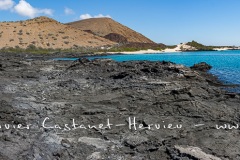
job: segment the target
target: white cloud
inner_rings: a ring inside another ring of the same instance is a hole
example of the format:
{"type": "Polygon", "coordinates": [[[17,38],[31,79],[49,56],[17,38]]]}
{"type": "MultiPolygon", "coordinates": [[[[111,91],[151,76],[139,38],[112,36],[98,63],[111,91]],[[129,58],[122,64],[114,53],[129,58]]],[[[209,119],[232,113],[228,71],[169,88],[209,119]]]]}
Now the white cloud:
{"type": "Polygon", "coordinates": [[[111,18],[111,16],[109,15],[105,15],[105,16],[101,14],[95,15],[96,16],[92,16],[89,14],[82,14],[84,15],[80,15],[80,19],[84,19],[95,18],[105,18],[103,17],[111,18]]]}
{"type": "Polygon", "coordinates": [[[37,16],[39,15],[37,14],[41,14],[50,15],[50,17],[53,13],[54,12],[50,9],[40,9],[32,7],[29,3],[24,0],[20,0],[18,4],[15,6],[14,7],[14,11],[20,15],[25,16],[32,18],[36,17],[37,16]]]}
{"type": "Polygon", "coordinates": [[[68,15],[74,14],[74,11],[71,9],[66,7],[64,10],[64,12],[67,16],[68,15]]]}
{"type": "Polygon", "coordinates": [[[105,15],[105,16],[101,14],[94,16],[94,18],[105,18],[103,17],[111,18],[111,16],[109,15],[105,15]]]}
{"type": "Polygon", "coordinates": [[[12,8],[14,4],[14,1],[12,0],[0,0],[0,10],[8,10],[12,8]]]}
{"type": "Polygon", "coordinates": [[[85,19],[94,18],[89,14],[82,14],[84,15],[80,15],[80,19],[85,19]]]}

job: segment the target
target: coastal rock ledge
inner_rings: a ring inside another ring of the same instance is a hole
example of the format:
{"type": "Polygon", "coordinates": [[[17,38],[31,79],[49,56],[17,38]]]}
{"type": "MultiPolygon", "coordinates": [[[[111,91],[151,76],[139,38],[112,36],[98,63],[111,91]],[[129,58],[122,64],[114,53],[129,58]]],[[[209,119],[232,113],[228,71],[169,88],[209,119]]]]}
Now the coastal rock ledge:
{"type": "Polygon", "coordinates": [[[233,96],[212,83],[218,83],[214,77],[205,72],[211,67],[205,64],[196,65],[192,69],[169,62],[151,62],[145,61],[117,62],[110,60],[81,60],[72,62],[66,61],[59,61],[45,60],[53,57],[39,57],[21,54],[1,54],[0,63],[0,123],[1,127],[0,138],[0,159],[6,160],[11,159],[25,160],[30,159],[36,159],[51,160],[55,159],[74,160],[84,159],[93,160],[99,159],[114,160],[124,159],[141,160],[171,160],[220,159],[225,160],[240,159],[239,155],[240,145],[238,125],[239,121],[240,99],[238,94],[233,96]]]}
{"type": "Polygon", "coordinates": [[[213,67],[205,62],[200,62],[202,63],[194,64],[194,66],[190,67],[191,69],[205,72],[210,70],[210,69],[213,67]]]}

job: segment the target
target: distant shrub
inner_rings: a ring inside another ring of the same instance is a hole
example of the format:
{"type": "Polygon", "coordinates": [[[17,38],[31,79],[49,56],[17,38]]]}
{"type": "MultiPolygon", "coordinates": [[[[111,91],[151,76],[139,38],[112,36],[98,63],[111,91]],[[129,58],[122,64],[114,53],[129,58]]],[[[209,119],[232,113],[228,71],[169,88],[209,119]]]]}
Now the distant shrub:
{"type": "Polygon", "coordinates": [[[167,46],[167,48],[173,49],[177,47],[177,45],[171,45],[167,46]]]}
{"type": "Polygon", "coordinates": [[[27,46],[27,50],[36,50],[37,48],[35,45],[31,44],[27,46]]]}
{"type": "Polygon", "coordinates": [[[17,45],[16,47],[15,45],[15,49],[19,49],[21,48],[17,45]]]}
{"type": "Polygon", "coordinates": [[[23,35],[23,31],[21,30],[19,30],[18,35],[23,35]]]}
{"type": "Polygon", "coordinates": [[[187,45],[194,47],[198,50],[201,51],[211,50],[215,49],[211,46],[206,46],[193,40],[192,42],[188,42],[187,45]]]}
{"type": "Polygon", "coordinates": [[[62,39],[68,39],[69,37],[70,36],[66,36],[62,37],[62,39]]]}

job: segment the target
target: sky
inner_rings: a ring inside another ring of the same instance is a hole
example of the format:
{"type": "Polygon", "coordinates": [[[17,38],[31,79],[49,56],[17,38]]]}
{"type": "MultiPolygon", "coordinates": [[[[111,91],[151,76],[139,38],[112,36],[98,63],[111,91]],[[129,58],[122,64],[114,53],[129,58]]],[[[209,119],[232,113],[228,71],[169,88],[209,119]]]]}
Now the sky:
{"type": "Polygon", "coordinates": [[[97,17],[95,18],[107,17],[111,18],[132,29],[146,36],[157,43],[163,43],[169,45],[173,45],[194,40],[207,45],[233,45],[240,46],[240,0],[147,0],[67,0],[0,0],[0,21],[16,21],[29,19],[40,16],[47,16],[63,23],[75,21],[83,19],[97,17]]]}

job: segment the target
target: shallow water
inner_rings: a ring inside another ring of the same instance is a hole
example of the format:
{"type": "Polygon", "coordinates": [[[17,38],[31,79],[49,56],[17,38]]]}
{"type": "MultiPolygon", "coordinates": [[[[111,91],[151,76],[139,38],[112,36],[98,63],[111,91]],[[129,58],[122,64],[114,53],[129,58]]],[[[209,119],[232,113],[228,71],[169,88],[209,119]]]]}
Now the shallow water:
{"type": "MultiPolygon", "coordinates": [[[[143,54],[121,55],[116,55],[98,56],[89,58],[89,59],[102,58],[107,58],[112,59],[119,62],[123,61],[138,60],[161,61],[170,61],[175,63],[182,64],[188,67],[200,62],[205,62],[209,64],[214,67],[209,72],[219,77],[219,79],[225,83],[232,84],[239,84],[240,86],[240,50],[231,50],[229,51],[214,51],[192,52],[179,52],[175,53],[153,54],[143,54]]],[[[233,90],[240,93],[240,88],[237,88],[233,90]]]]}

